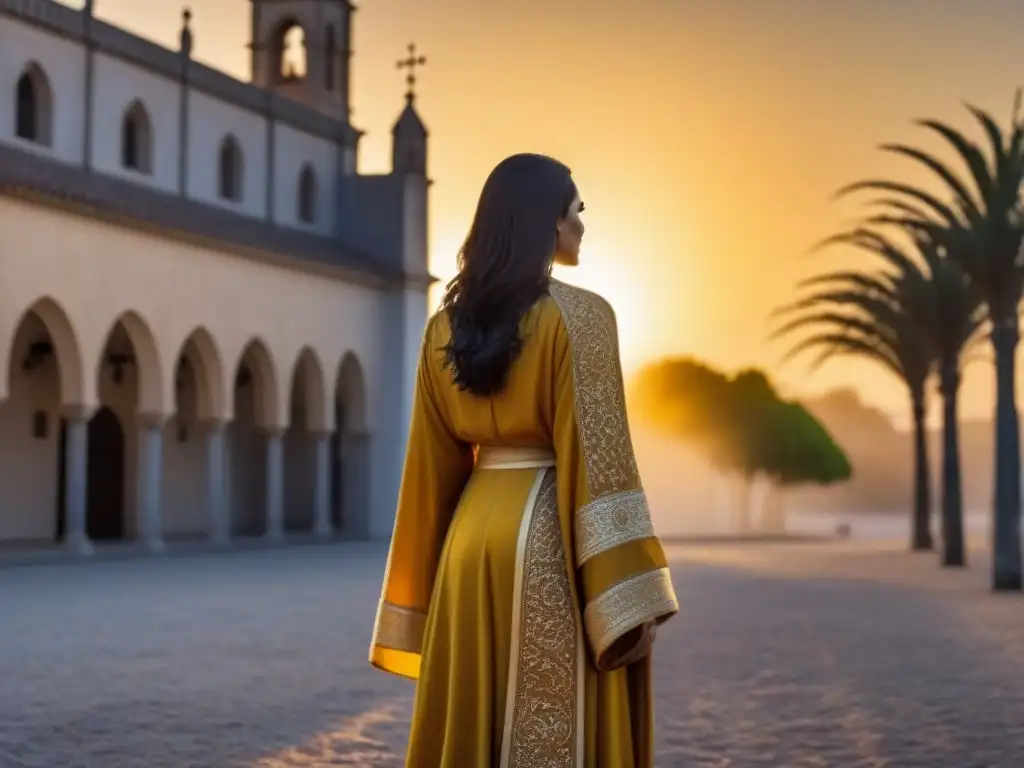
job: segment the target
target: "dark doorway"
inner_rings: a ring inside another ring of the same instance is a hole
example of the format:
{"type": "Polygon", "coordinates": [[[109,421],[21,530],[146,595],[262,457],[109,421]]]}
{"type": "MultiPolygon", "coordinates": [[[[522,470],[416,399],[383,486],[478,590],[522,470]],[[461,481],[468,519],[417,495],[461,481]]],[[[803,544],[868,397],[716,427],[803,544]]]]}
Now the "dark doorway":
{"type": "Polygon", "coordinates": [[[87,503],[86,533],[91,540],[112,540],[123,539],[125,534],[124,514],[125,458],[124,432],[119,420],[111,409],[102,406],[90,420],[88,430],[87,503]]]}
{"type": "Polygon", "coordinates": [[[64,538],[66,527],[66,501],[67,493],[66,486],[67,482],[66,453],[66,422],[62,418],[59,432],[57,452],[58,478],[58,484],[56,516],[56,531],[55,538],[57,542],[61,542],[64,538]]]}

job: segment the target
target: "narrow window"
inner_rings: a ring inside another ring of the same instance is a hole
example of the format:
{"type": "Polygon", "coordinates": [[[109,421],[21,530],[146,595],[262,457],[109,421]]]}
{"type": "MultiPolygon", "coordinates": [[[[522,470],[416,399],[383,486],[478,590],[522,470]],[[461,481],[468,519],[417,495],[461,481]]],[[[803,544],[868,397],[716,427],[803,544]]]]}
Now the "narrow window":
{"type": "Polygon", "coordinates": [[[124,168],[148,174],[152,172],[152,133],[151,124],[148,114],[142,104],[136,100],[128,109],[123,119],[122,128],[122,164],[124,168]]]}
{"type": "Polygon", "coordinates": [[[232,136],[228,136],[222,141],[219,158],[219,196],[223,199],[231,201],[240,201],[242,196],[242,160],[241,151],[236,139],[232,136]]]}
{"type": "Polygon", "coordinates": [[[315,173],[309,164],[303,166],[300,174],[298,194],[298,217],[301,222],[308,223],[314,223],[316,216],[316,180],[315,173]]]}
{"type": "Polygon", "coordinates": [[[53,95],[48,79],[40,67],[33,63],[28,66],[17,81],[14,97],[15,134],[18,138],[49,147],[52,140],[52,117],[53,95]]]}

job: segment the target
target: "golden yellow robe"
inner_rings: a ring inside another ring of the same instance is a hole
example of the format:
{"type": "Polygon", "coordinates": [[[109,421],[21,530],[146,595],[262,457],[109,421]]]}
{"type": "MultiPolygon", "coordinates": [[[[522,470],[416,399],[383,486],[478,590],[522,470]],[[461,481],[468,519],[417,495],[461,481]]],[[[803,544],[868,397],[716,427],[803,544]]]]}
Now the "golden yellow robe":
{"type": "Polygon", "coordinates": [[[653,765],[653,714],[649,655],[634,664],[619,665],[609,649],[632,629],[674,616],[678,606],[662,546],[654,534],[633,451],[627,422],[615,319],[611,307],[597,295],[553,280],[549,290],[523,321],[524,344],[501,394],[485,399],[455,389],[441,349],[451,336],[446,314],[440,312],[428,322],[418,373],[408,447],[390,552],[370,650],[372,665],[418,681],[406,765],[415,768],[648,768],[653,765]],[[482,460],[504,450],[513,457],[549,456],[554,467],[537,467],[538,462],[500,462],[497,468],[482,460]]]}

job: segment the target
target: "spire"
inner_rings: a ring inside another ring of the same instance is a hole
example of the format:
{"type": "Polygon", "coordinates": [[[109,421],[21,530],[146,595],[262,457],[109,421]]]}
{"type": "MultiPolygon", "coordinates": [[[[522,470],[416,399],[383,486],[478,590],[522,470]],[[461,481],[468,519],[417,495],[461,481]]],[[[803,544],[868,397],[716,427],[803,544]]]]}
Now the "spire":
{"type": "Polygon", "coordinates": [[[180,33],[180,53],[187,58],[191,57],[193,42],[192,32],[190,26],[192,15],[190,8],[186,6],[182,11],[182,27],[180,33]]]}
{"type": "Polygon", "coordinates": [[[415,70],[426,63],[426,57],[416,54],[416,43],[410,43],[407,48],[408,56],[397,64],[399,70],[409,70],[406,79],[407,91],[405,95],[406,105],[392,129],[393,141],[393,173],[426,177],[427,136],[428,132],[414,106],[416,78],[415,70]]]}

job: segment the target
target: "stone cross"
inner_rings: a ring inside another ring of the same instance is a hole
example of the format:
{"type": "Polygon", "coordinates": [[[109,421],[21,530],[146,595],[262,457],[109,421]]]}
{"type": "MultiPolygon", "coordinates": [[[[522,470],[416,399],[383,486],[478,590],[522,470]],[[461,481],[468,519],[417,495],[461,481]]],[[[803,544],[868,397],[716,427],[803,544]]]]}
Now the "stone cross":
{"type": "Polygon", "coordinates": [[[416,55],[416,48],[415,43],[411,43],[407,46],[408,54],[407,58],[397,62],[397,66],[399,70],[406,69],[408,72],[406,79],[408,90],[406,94],[407,101],[411,103],[415,98],[415,90],[416,78],[415,71],[417,66],[421,66],[427,63],[426,57],[416,55]]]}

